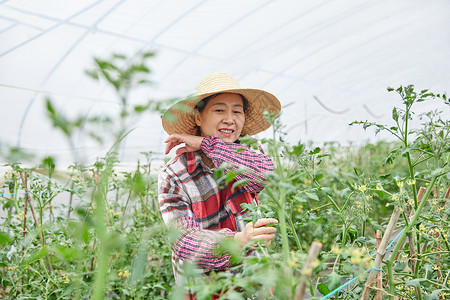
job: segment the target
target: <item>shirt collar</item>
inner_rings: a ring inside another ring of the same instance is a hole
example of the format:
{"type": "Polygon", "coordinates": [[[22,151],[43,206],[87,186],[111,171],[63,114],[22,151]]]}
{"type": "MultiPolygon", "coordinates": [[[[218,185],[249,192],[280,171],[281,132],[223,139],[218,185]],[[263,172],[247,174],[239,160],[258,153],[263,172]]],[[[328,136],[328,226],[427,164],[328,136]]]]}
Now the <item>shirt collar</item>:
{"type": "Polygon", "coordinates": [[[190,152],[186,152],[187,166],[187,170],[189,174],[192,174],[198,167],[202,167],[206,172],[213,173],[212,169],[205,165],[200,154],[200,150],[198,151],[190,152]]]}

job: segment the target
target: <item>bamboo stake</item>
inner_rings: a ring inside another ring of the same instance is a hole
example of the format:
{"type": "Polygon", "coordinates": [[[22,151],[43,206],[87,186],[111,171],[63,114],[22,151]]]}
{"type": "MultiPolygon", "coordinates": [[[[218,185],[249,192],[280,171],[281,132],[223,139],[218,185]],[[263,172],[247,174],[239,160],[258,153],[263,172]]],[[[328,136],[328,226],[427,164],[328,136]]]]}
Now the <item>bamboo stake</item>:
{"type": "MultiPolygon", "coordinates": [[[[44,247],[44,241],[42,232],[40,229],[40,225],[38,220],[33,206],[30,198],[29,195],[27,183],[27,176],[28,178],[27,172],[23,172],[25,173],[20,173],[20,176],[25,189],[25,201],[27,201],[30,207],[34,221],[35,221],[36,228],[38,229],[38,233],[42,247],[44,247]]],[[[48,255],[46,255],[48,266],[50,272],[54,272],[49,258],[48,255]]]]}
{"type": "MultiPolygon", "coordinates": [[[[381,272],[378,272],[377,277],[377,289],[376,300],[382,300],[383,291],[382,282],[382,276],[381,272]]],[[[382,238],[382,232],[381,230],[377,230],[376,233],[377,249],[379,251],[382,238]]]]}
{"type": "MultiPolygon", "coordinates": [[[[25,197],[24,209],[23,216],[24,218],[22,231],[23,233],[23,237],[25,240],[25,236],[27,231],[26,223],[27,219],[26,214],[27,216],[27,208],[28,204],[27,197],[25,197]]],[[[21,285],[21,291],[23,294],[23,276],[22,276],[20,281],[21,285]]],[[[25,245],[23,245],[22,250],[22,258],[24,257],[25,245]]],[[[27,178],[27,176],[25,176],[25,186],[27,183],[26,184],[27,178]]],[[[26,194],[25,196],[27,196],[26,194]]]]}
{"type": "Polygon", "coordinates": [[[382,260],[386,252],[386,248],[401,212],[397,207],[392,214],[388,224],[384,235],[383,236],[379,249],[377,249],[377,254],[375,259],[374,266],[370,272],[368,279],[366,283],[364,291],[362,295],[361,299],[367,300],[370,294],[371,286],[374,282],[379,271],[375,270],[374,268],[381,270],[382,260]]]}
{"type": "MultiPolygon", "coordinates": [[[[436,247],[437,257],[438,277],[440,280],[442,276],[441,271],[441,257],[439,251],[440,253],[440,245],[438,239],[440,235],[439,232],[436,232],[435,234],[436,242],[437,246],[436,247]]],[[[446,203],[445,199],[449,199],[450,197],[450,187],[449,187],[444,197],[444,201],[442,202],[440,207],[442,208],[444,207],[446,203]]],[[[435,196],[437,197],[437,193],[435,196]]],[[[436,189],[436,186],[435,187],[436,189]]]]}
{"type": "Polygon", "coordinates": [[[70,218],[70,214],[72,209],[73,193],[74,186],[74,182],[72,181],[71,183],[70,192],[69,205],[67,215],[67,220],[71,219],[70,218]]]}
{"type": "MultiPolygon", "coordinates": [[[[410,233],[408,235],[409,246],[410,256],[411,266],[411,270],[413,274],[415,273],[416,263],[417,258],[416,257],[417,255],[415,249],[416,249],[415,242],[414,234],[410,233]]],[[[418,200],[418,205],[422,201],[425,191],[426,190],[422,187],[421,187],[418,192],[417,198],[418,200]]],[[[413,210],[411,206],[406,206],[409,207],[409,213],[407,213],[409,220],[410,220],[413,214],[413,210]]]]}
{"type": "Polygon", "coordinates": [[[295,300],[302,300],[305,294],[307,283],[307,279],[311,277],[313,267],[312,265],[317,258],[320,251],[323,245],[319,242],[314,241],[311,246],[309,250],[307,259],[304,268],[303,266],[302,274],[305,276],[296,289],[295,300]]]}
{"type": "Polygon", "coordinates": [[[440,250],[440,245],[438,240],[439,236],[439,232],[436,232],[435,234],[436,242],[437,246],[436,247],[437,257],[438,279],[441,279],[442,276],[441,271],[441,267],[440,250]]]}
{"type": "MultiPolygon", "coordinates": [[[[23,236],[24,239],[27,231],[26,225],[27,217],[26,219],[27,211],[27,197],[25,197],[24,209],[23,216],[23,228],[22,230],[23,236]]],[[[22,253],[22,258],[24,254],[24,247],[26,246],[23,246],[22,253]]],[[[25,185],[26,183],[26,178],[25,180],[25,185]]],[[[27,196],[26,194],[25,196],[27,196]]]]}
{"type": "MultiPolygon", "coordinates": [[[[446,193],[444,197],[444,199],[449,200],[450,198],[450,186],[449,186],[446,193]]],[[[441,203],[441,208],[443,208],[445,206],[446,202],[447,201],[443,201],[442,205],[441,203]]],[[[446,215],[442,218],[445,220],[447,220],[448,216],[449,215],[446,215]]]]}

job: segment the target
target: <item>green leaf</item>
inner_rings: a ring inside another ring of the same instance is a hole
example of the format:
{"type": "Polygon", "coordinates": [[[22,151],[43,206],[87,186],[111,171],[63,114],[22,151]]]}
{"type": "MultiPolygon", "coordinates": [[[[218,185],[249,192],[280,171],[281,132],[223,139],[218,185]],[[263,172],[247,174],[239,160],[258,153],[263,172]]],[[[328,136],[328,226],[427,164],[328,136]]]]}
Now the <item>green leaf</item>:
{"type": "Polygon", "coordinates": [[[444,298],[440,298],[440,295],[442,291],[442,289],[438,289],[440,290],[435,290],[430,294],[428,295],[426,294],[424,299],[427,300],[439,300],[444,298]]]}
{"type": "Polygon", "coordinates": [[[319,198],[316,194],[308,192],[305,192],[306,196],[312,200],[319,201],[319,198]]]}
{"type": "Polygon", "coordinates": [[[436,169],[431,172],[431,176],[435,176],[440,174],[443,170],[442,168],[438,168],[436,169]]]}
{"type": "Polygon", "coordinates": [[[21,263],[22,266],[24,266],[32,264],[34,261],[39,260],[44,257],[48,253],[48,249],[44,246],[45,247],[36,250],[28,257],[25,258],[21,263]]]}
{"type": "Polygon", "coordinates": [[[328,287],[325,283],[319,283],[321,284],[317,285],[317,290],[323,295],[327,295],[331,292],[330,291],[328,287]]]}
{"type": "Polygon", "coordinates": [[[10,244],[8,243],[12,242],[12,240],[8,233],[2,232],[0,230],[0,246],[4,246],[10,244]]]}
{"type": "Polygon", "coordinates": [[[237,174],[233,171],[230,170],[230,172],[229,170],[226,176],[225,181],[227,185],[232,181],[234,180],[237,174]]]}
{"type": "Polygon", "coordinates": [[[321,187],[320,190],[321,191],[328,195],[332,195],[332,190],[330,188],[326,187],[321,187]]]}
{"type": "Polygon", "coordinates": [[[405,283],[406,286],[410,286],[419,287],[420,283],[420,279],[415,279],[407,281],[405,283]]]}
{"type": "Polygon", "coordinates": [[[243,210],[249,210],[251,212],[257,211],[258,207],[254,204],[250,203],[244,203],[240,204],[240,205],[243,210]]]}
{"type": "Polygon", "coordinates": [[[342,284],[341,281],[342,276],[333,271],[333,272],[327,275],[326,275],[328,279],[327,283],[328,289],[332,291],[339,287],[342,284]]]}
{"type": "Polygon", "coordinates": [[[392,116],[393,120],[398,121],[399,115],[396,107],[394,107],[392,111],[392,116]]]}
{"type": "Polygon", "coordinates": [[[244,179],[239,180],[234,183],[233,182],[232,189],[230,190],[234,191],[235,188],[239,188],[247,184],[248,184],[249,180],[244,178],[244,179]]]}
{"type": "Polygon", "coordinates": [[[308,153],[311,155],[312,155],[320,153],[321,149],[320,147],[316,147],[316,148],[308,153]]]}
{"type": "Polygon", "coordinates": [[[394,266],[394,271],[399,272],[400,272],[404,270],[407,263],[405,262],[397,262],[394,266]]]}

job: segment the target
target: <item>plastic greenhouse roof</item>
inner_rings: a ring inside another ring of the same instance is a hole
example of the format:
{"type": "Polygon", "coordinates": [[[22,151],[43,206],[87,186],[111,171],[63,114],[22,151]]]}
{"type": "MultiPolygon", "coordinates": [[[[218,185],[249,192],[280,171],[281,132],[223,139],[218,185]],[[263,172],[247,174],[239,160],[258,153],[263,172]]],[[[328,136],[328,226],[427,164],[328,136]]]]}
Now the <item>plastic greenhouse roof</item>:
{"type": "MultiPolygon", "coordinates": [[[[149,0],[105,0],[53,1],[2,0],[0,5],[0,108],[2,112],[0,138],[2,153],[10,146],[17,146],[40,155],[56,155],[61,163],[70,161],[72,152],[63,135],[52,127],[45,115],[45,98],[50,97],[57,108],[72,116],[79,114],[86,116],[105,115],[119,112],[119,101],[107,83],[94,81],[85,74],[85,70],[93,67],[93,57],[107,58],[113,53],[133,54],[148,50],[157,51],[157,56],[150,62],[152,86],[133,92],[129,100],[133,104],[145,103],[149,99],[181,98],[193,92],[201,78],[212,72],[227,72],[234,76],[243,87],[260,88],[271,92],[279,98],[284,107],[281,118],[290,142],[295,143],[299,140],[320,143],[327,141],[360,142],[374,138],[372,132],[364,133],[361,127],[347,125],[354,120],[370,120],[388,124],[393,105],[400,105],[400,97],[386,91],[386,87],[413,84],[419,89],[429,88],[436,93],[446,93],[450,79],[450,0],[347,1],[289,1],[149,0]]],[[[135,163],[142,151],[162,152],[166,135],[162,129],[160,118],[157,114],[146,114],[135,122],[134,129],[127,137],[120,156],[122,162],[135,163]]],[[[89,162],[101,157],[110,145],[99,146],[80,134],[75,139],[75,150],[89,162]]],[[[418,106],[418,112],[431,107],[418,106]]],[[[442,107],[448,116],[448,107],[442,107]]]]}

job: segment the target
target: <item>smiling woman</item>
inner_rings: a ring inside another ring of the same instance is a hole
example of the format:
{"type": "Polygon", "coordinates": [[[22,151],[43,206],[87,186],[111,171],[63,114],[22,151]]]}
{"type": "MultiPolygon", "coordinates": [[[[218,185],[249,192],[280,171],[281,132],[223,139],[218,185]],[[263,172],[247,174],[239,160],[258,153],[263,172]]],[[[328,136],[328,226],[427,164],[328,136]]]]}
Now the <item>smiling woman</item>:
{"type": "MultiPolygon", "coordinates": [[[[181,101],[169,109],[163,116],[162,124],[169,136],[166,141],[166,155],[177,145],[185,144],[176,150],[176,155],[162,170],[159,177],[159,203],[164,221],[169,226],[175,226],[180,232],[176,239],[170,240],[173,253],[172,257],[175,279],[179,285],[184,285],[188,279],[184,273],[183,266],[185,262],[193,264],[198,268],[196,273],[207,274],[211,271],[222,271],[230,267],[230,255],[226,253],[218,254],[217,249],[221,240],[234,238],[241,247],[256,239],[262,239],[270,243],[276,231],[273,225],[279,221],[272,218],[261,218],[255,223],[246,224],[244,219],[249,216],[249,211],[242,209],[241,203],[258,203],[257,194],[265,187],[265,173],[274,171],[271,159],[262,153],[251,150],[239,143],[239,136],[256,134],[270,127],[263,114],[266,110],[277,116],[280,110],[280,103],[275,96],[265,91],[253,89],[242,89],[234,78],[225,73],[216,73],[208,76],[200,82],[196,96],[181,101]],[[224,186],[219,185],[213,174],[214,168],[219,167],[225,162],[232,166],[228,170],[244,167],[249,171],[235,176],[235,180],[224,186]],[[234,182],[245,179],[246,183],[239,188],[232,189],[234,182]]],[[[186,299],[196,299],[192,291],[186,290],[186,299]]]]}
{"type": "Polygon", "coordinates": [[[195,120],[198,127],[198,135],[205,136],[218,135],[220,139],[226,142],[234,142],[240,137],[245,120],[245,112],[247,105],[247,101],[241,94],[225,93],[216,94],[204,99],[197,104],[196,108],[199,112],[196,116],[195,120]]]}

